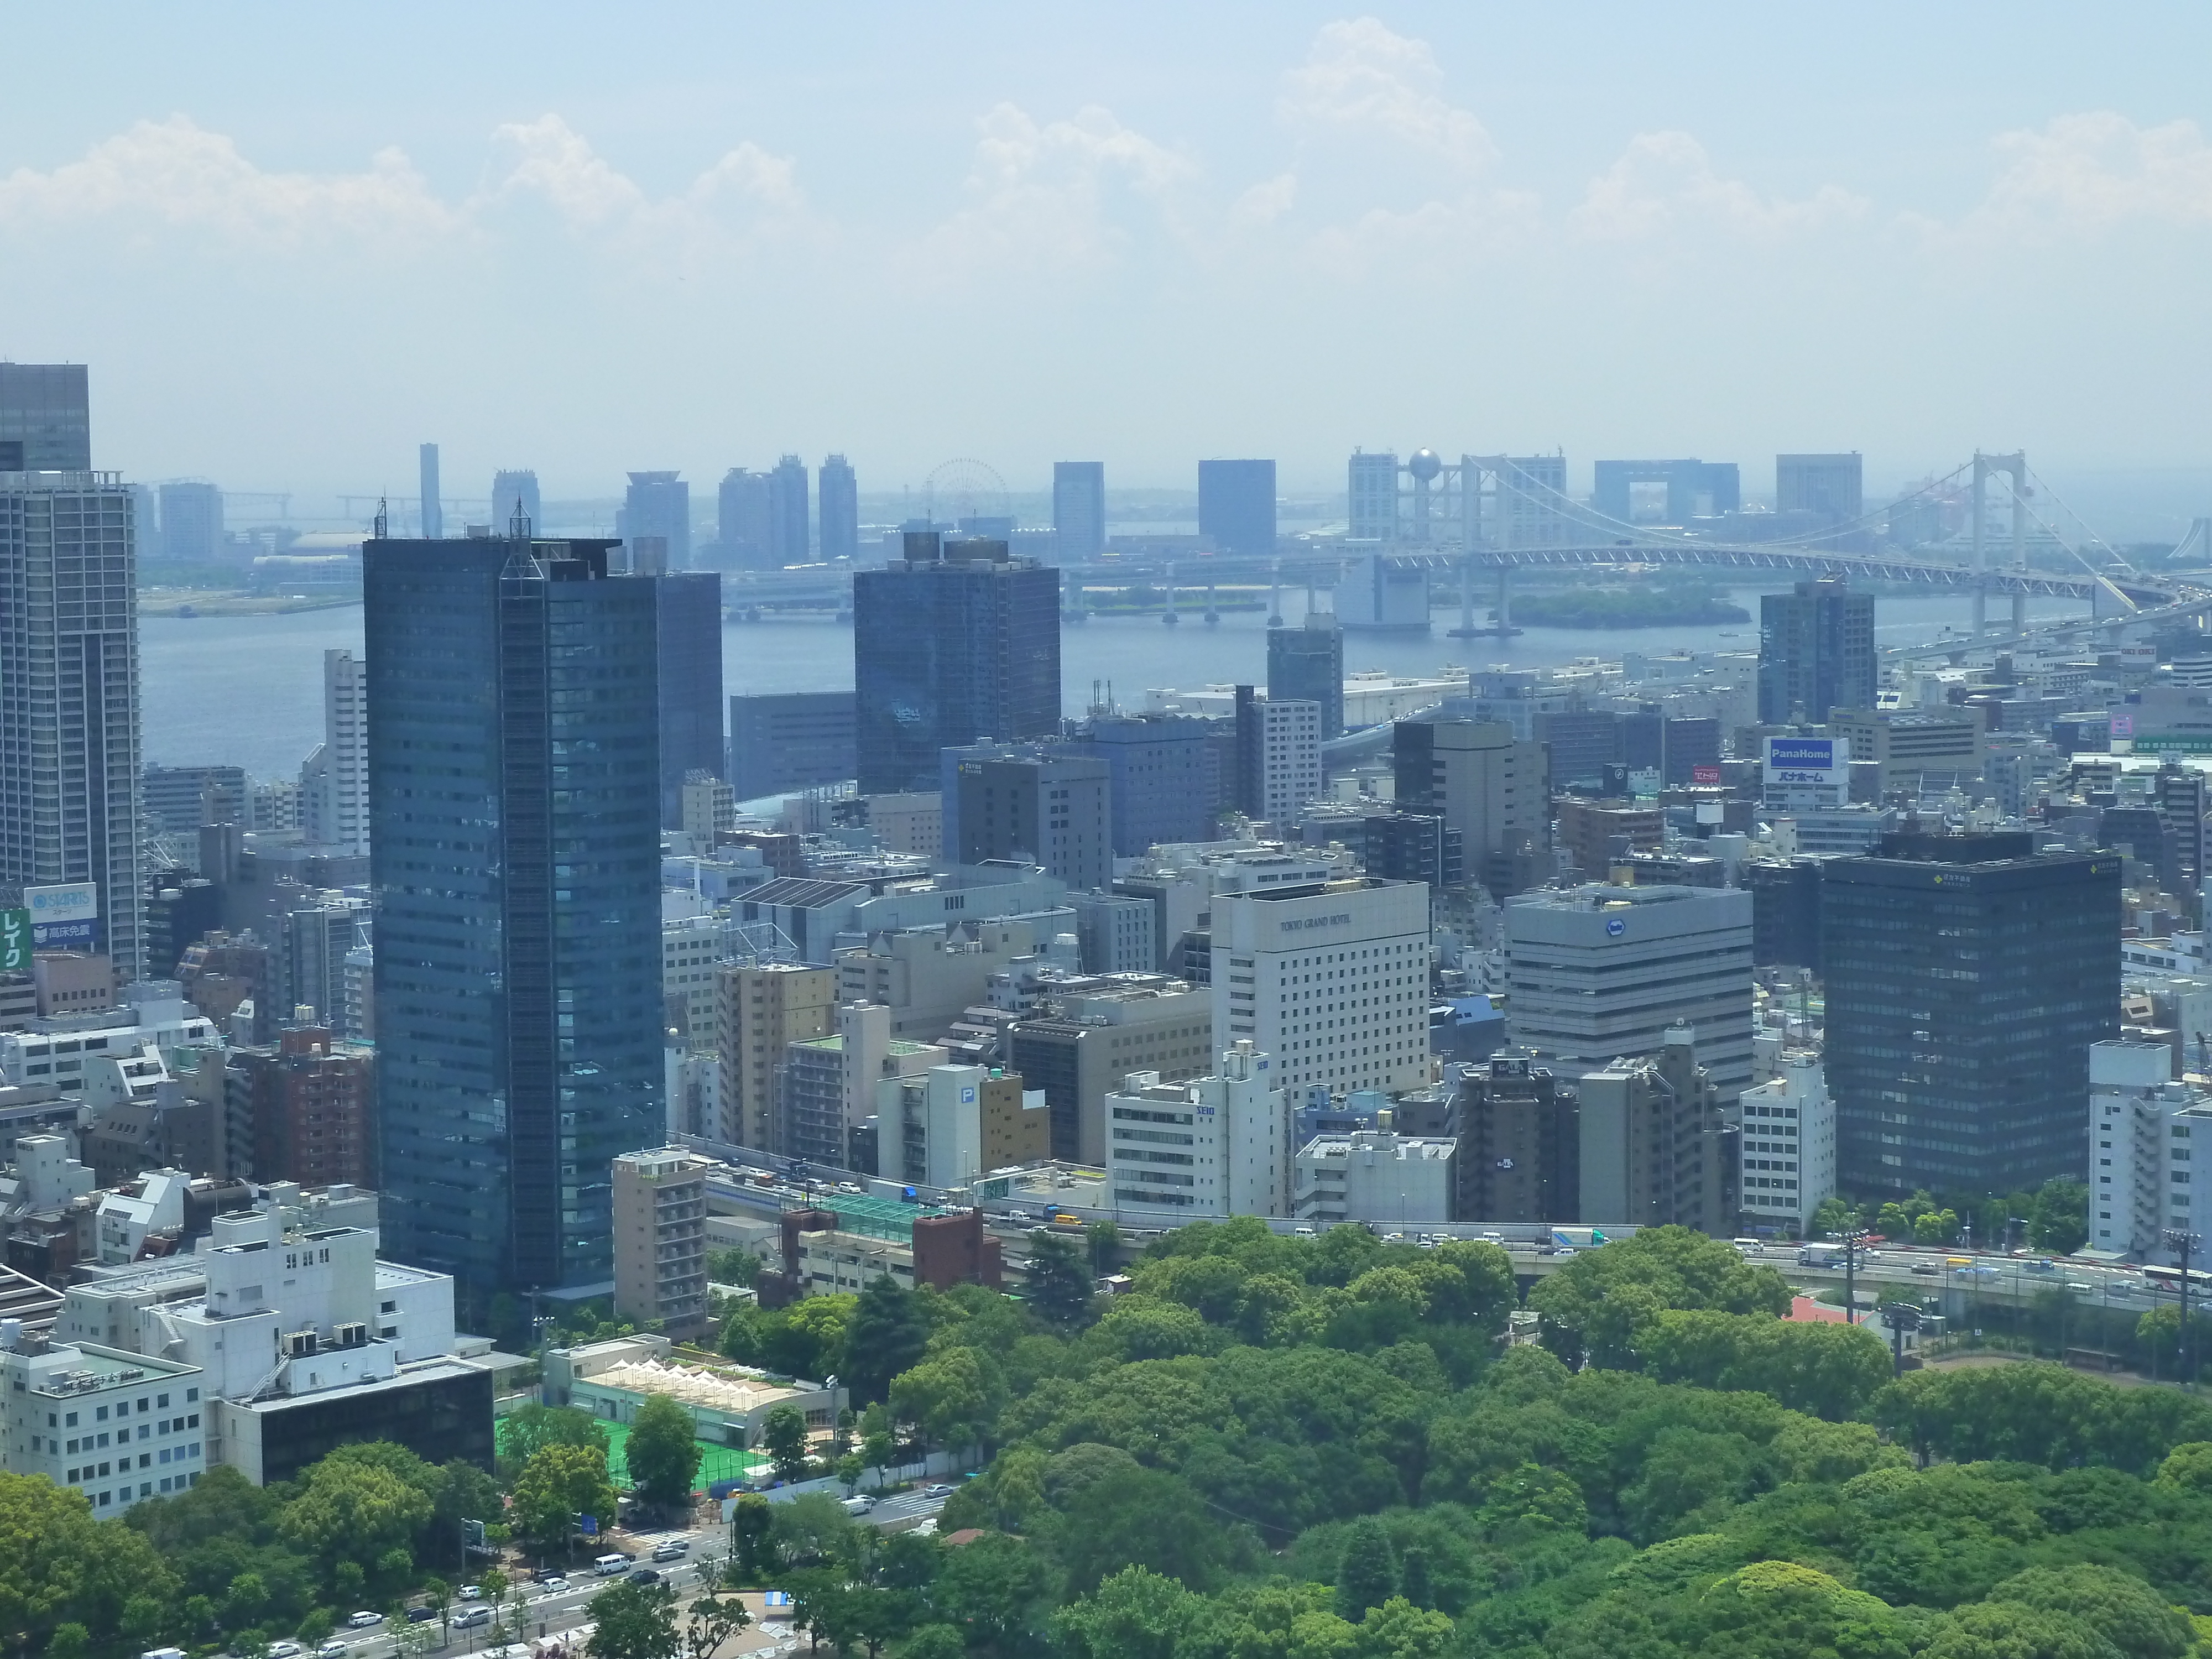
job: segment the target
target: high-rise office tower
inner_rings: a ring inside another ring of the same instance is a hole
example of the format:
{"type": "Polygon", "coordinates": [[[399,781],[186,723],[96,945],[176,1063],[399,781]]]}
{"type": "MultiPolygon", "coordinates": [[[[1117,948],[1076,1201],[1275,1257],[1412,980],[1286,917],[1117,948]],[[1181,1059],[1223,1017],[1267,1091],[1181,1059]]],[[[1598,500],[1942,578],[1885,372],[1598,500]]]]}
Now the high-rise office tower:
{"type": "MultiPolygon", "coordinates": [[[[630,471],[623,512],[623,532],[634,546],[640,537],[659,537],[665,540],[665,570],[688,570],[690,561],[690,485],[675,471],[630,471]]],[[[495,520],[495,528],[505,521],[495,520]]]]}
{"type": "Polygon", "coordinates": [[[1270,700],[1285,699],[1310,701],[1320,706],[1321,740],[1325,743],[1344,734],[1343,635],[1333,613],[1309,612],[1302,627],[1271,629],[1267,635],[1267,690],[1270,700]]]}
{"type": "Polygon", "coordinates": [[[854,695],[850,692],[785,692],[732,696],[729,702],[728,777],[738,799],[747,800],[855,777],[854,695]]]}
{"type": "Polygon", "coordinates": [[[1426,1082],[1429,1060],[1429,890],[1424,884],[1369,880],[1291,885],[1233,895],[1217,891],[1212,899],[1211,977],[1216,1042],[1225,1045],[1246,1036],[1274,1058],[1278,1085],[1294,1091],[1318,1083],[1337,1094],[1361,1089],[1407,1090],[1426,1082]]]}
{"type": "Polygon", "coordinates": [[[205,563],[220,557],[225,534],[222,493],[211,483],[188,480],[164,483],[159,486],[161,530],[161,550],[164,558],[205,563]]]}
{"type": "Polygon", "coordinates": [[[532,469],[496,471],[491,490],[490,524],[495,534],[506,534],[519,510],[533,532],[544,527],[538,476],[532,469]]]}
{"type": "Polygon", "coordinates": [[[769,544],[771,563],[780,565],[806,563],[810,559],[811,544],[807,470],[799,455],[785,454],[769,477],[769,544]]]}
{"type": "Polygon", "coordinates": [[[832,454],[825,458],[818,476],[820,556],[823,560],[854,559],[859,552],[859,521],[856,476],[843,454],[832,454]]]}
{"type": "Polygon", "coordinates": [[[325,738],[302,766],[300,781],[301,811],[307,841],[356,855],[367,850],[368,829],[367,724],[363,663],[349,649],[332,648],[324,653],[325,738]]]}
{"type": "Polygon", "coordinates": [[[1753,1000],[1753,900],[1741,890],[1595,884],[1526,894],[1505,904],[1504,927],[1508,985],[1508,1030],[1511,1042],[1547,1057],[1560,1077],[1571,1081],[1619,1059],[1654,1055],[1665,1045],[1669,1028],[1685,1026],[1696,1032],[1698,1053],[1730,1104],[1751,1082],[1753,1000]]]}
{"type": "Polygon", "coordinates": [[[422,535],[426,538],[437,539],[443,536],[442,510],[441,490],[440,451],[437,444],[428,442],[420,445],[418,453],[420,480],[420,521],[422,535]]]}
{"type": "Polygon", "coordinates": [[[1210,459],[1199,462],[1199,532],[1212,538],[1219,552],[1267,556],[1274,553],[1276,539],[1276,463],[1271,459],[1210,459]]]}
{"type": "Polygon", "coordinates": [[[143,901],[137,798],[141,762],[133,492],[112,472],[41,471],[0,472],[0,888],[94,883],[104,943],[120,981],[136,980],[142,969],[141,921],[143,901]]]}
{"type": "Polygon", "coordinates": [[[982,741],[1054,736],[1060,726],[1060,592],[1057,571],[1034,560],[1011,558],[1003,540],[943,541],[936,532],[912,532],[905,538],[903,560],[854,575],[855,712],[860,793],[930,792],[940,787],[939,750],[982,741]]]}
{"type": "Polygon", "coordinates": [[[1509,1048],[1492,1054],[1485,1066],[1469,1068],[1462,1080],[1454,1106],[1460,1145],[1457,1173],[1462,1214],[1490,1222],[1549,1223],[1580,1220],[1578,1099],[1571,1082],[1559,1078],[1531,1051],[1509,1048]]]}
{"type": "Polygon", "coordinates": [[[1212,740],[1212,722],[1192,716],[1152,714],[1094,715],[1081,730],[1073,746],[1107,763],[1111,775],[1112,850],[1118,856],[1136,857],[1159,843],[1211,840],[1224,802],[1219,750],[1212,740]]]}
{"type": "Polygon", "coordinates": [[[1885,835],[1872,855],[1830,859],[1822,868],[1820,945],[1826,995],[1825,1061],[1838,1112],[1838,1179],[1846,1193],[1935,1191],[2008,1193],[2085,1170],[2090,1045],[2118,1037],[2122,860],[2117,853],[2038,854],[2027,831],[1945,836],[1914,832],[1885,835]]]}
{"type": "Polygon", "coordinates": [[[722,645],[720,572],[692,570],[651,577],[658,597],[659,758],[662,826],[672,829],[682,825],[682,788],[686,775],[700,771],[721,778],[727,766],[722,723],[722,645]]]}
{"type": "Polygon", "coordinates": [[[1796,584],[1793,592],[1762,595],[1758,685],[1759,719],[1764,724],[1825,723],[1832,708],[1870,709],[1875,706],[1877,686],[1873,594],[1850,592],[1843,578],[1827,577],[1796,584]]]}
{"type": "Polygon", "coordinates": [[[609,572],[610,541],[478,537],[436,542],[372,540],[364,548],[372,872],[375,895],[374,1006],[386,1246],[393,1257],[456,1274],[475,1295],[501,1289],[586,1290],[611,1276],[611,1159],[664,1139],[655,585],[609,572]]]}
{"type": "Polygon", "coordinates": [[[1054,464],[1053,499],[1056,556],[1064,562],[1097,557],[1104,549],[1107,537],[1103,463],[1096,461],[1065,461],[1054,464]]]}
{"type": "Polygon", "coordinates": [[[1515,891],[1540,878],[1534,867],[1548,841],[1550,815],[1545,745],[1515,738],[1511,726],[1496,721],[1409,720],[1396,722],[1393,729],[1394,799],[1401,808],[1441,814],[1449,828],[1460,831],[1467,875],[1498,893],[1515,891]]]}
{"type": "Polygon", "coordinates": [[[770,540],[770,479],[769,475],[732,466],[718,488],[718,536],[724,562],[744,568],[767,562],[770,540]]]}
{"type": "Polygon", "coordinates": [[[1062,750],[1056,745],[1029,751],[985,750],[958,760],[955,779],[957,811],[946,812],[946,823],[957,824],[958,846],[946,849],[963,865],[1015,858],[1035,862],[1078,891],[1106,888],[1112,879],[1110,768],[1104,759],[1062,750]]]}
{"type": "Polygon", "coordinates": [[[30,471],[85,471],[90,469],[88,371],[84,365],[21,364],[0,361],[0,472],[30,471]]]}

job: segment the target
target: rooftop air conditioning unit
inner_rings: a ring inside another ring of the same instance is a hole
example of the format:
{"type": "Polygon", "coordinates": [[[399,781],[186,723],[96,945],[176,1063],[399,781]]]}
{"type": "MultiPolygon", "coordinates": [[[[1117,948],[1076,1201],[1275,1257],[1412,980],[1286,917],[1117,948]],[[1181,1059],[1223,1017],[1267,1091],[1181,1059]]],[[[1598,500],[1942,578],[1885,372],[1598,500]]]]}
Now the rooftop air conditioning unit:
{"type": "Polygon", "coordinates": [[[285,1358],[312,1356],[317,1352],[319,1345],[318,1333],[312,1329],[283,1334],[281,1340],[282,1352],[285,1358]]]}
{"type": "Polygon", "coordinates": [[[358,1347],[367,1344],[368,1328],[365,1322],[351,1322],[336,1324],[333,1328],[333,1345],[341,1348],[358,1347]]]}

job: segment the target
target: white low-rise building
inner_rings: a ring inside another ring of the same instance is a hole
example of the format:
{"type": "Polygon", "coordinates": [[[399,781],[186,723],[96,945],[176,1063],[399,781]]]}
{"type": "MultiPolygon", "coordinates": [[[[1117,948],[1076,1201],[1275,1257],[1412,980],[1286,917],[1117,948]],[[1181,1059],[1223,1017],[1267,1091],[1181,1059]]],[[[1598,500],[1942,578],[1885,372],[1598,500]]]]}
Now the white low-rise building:
{"type": "Polygon", "coordinates": [[[2163,1242],[2168,1230],[2196,1233],[2201,1240],[2212,1227],[2212,1173],[2199,1183],[2195,1151],[2206,1151],[2212,1164],[2212,1092],[2173,1079],[2172,1049],[2166,1043],[2123,1040],[2097,1042],[2090,1047],[2088,1231],[2093,1248],[2172,1266],[2179,1258],[2163,1242]]]}
{"type": "Polygon", "coordinates": [[[1292,1200],[1290,1125],[1284,1091],[1275,1083],[1271,1058],[1246,1039],[1225,1050],[1215,1075],[1164,1084],[1157,1070],[1133,1073],[1104,1098],[1108,1194],[1116,1214],[1158,1215],[1177,1221],[1235,1215],[1289,1216],[1292,1200]]]}
{"type": "Polygon", "coordinates": [[[0,1323],[0,1444],[9,1473],[46,1475],[55,1485],[82,1492],[97,1518],[111,1518],[145,1498],[172,1495],[191,1486],[207,1465],[203,1374],[195,1365],[92,1345],[59,1342],[9,1319],[0,1323]]]}
{"type": "Polygon", "coordinates": [[[1386,1231],[1447,1224],[1453,1221],[1458,1142],[1452,1139],[1404,1137],[1385,1130],[1358,1130],[1346,1133],[1317,1135],[1296,1154],[1296,1214],[1298,1220],[1322,1224],[1359,1221],[1386,1231]]]}
{"type": "MultiPolygon", "coordinates": [[[[1836,1191],[1837,1150],[1836,1110],[1818,1054],[1807,1049],[1783,1049],[1768,1066],[1776,1074],[1745,1091],[1741,1096],[1741,1208],[1747,1224],[1788,1228],[1802,1234],[1820,1204],[1836,1191]]],[[[1757,1043],[1780,1042],[1762,1036],[1757,1043]]]]}

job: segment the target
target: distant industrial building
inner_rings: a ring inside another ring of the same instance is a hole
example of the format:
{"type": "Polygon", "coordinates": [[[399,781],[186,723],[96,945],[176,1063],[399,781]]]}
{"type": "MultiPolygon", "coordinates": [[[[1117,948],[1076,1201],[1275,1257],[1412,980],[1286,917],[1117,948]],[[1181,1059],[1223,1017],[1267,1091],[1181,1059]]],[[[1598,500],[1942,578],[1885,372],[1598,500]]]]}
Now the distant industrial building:
{"type": "Polygon", "coordinates": [[[1836,526],[1839,531],[1855,526],[1863,514],[1863,457],[1856,452],[1846,453],[1784,453],[1776,457],[1777,483],[1776,514],[1805,514],[1816,524],[1836,526]]]}
{"type": "Polygon", "coordinates": [[[1103,462],[1091,461],[1055,461],[1053,479],[1053,505],[1056,557],[1063,562],[1096,558],[1105,550],[1107,529],[1103,462]]]}
{"type": "Polygon", "coordinates": [[[533,530],[542,527],[544,523],[538,478],[533,469],[496,471],[491,488],[489,526],[503,532],[514,521],[518,512],[533,530]]]}
{"type": "Polygon", "coordinates": [[[939,787],[939,752],[986,740],[1054,736],[1060,722],[1059,574],[1034,560],[1010,558],[1004,540],[945,541],[936,531],[908,532],[901,561],[854,575],[855,703],[860,793],[867,794],[931,791],[939,787]]]}
{"type": "Polygon", "coordinates": [[[2121,933],[2118,854],[2037,854],[2031,833],[1889,834],[1871,855],[1830,860],[1822,869],[1821,951],[1826,994],[1826,1068],[1838,1113],[1838,1181],[1845,1192],[1869,1195],[1917,1190],[2008,1193],[2079,1175],[2087,1156],[2084,1113],[2090,1045],[2118,1038],[2121,933]]]}
{"type": "Polygon", "coordinates": [[[1595,460],[1592,506],[1595,512],[1624,525],[1642,521],[1636,510],[1636,486],[1662,486],[1665,503],[1658,522],[1671,526],[1687,526],[1694,519],[1736,513],[1741,507],[1740,470],[1735,463],[1707,463],[1693,459],[1663,460],[1595,460]]]}
{"type": "MultiPolygon", "coordinates": [[[[665,570],[684,571],[690,568],[690,487],[676,471],[630,471],[619,532],[634,550],[642,538],[659,538],[665,544],[665,570]]],[[[495,527],[504,522],[495,519],[495,527]]]]}
{"type": "Polygon", "coordinates": [[[1225,553],[1262,556],[1273,555],[1276,545],[1276,463],[1271,459],[1210,459],[1199,462],[1199,534],[1212,540],[1217,550],[1225,553]]]}

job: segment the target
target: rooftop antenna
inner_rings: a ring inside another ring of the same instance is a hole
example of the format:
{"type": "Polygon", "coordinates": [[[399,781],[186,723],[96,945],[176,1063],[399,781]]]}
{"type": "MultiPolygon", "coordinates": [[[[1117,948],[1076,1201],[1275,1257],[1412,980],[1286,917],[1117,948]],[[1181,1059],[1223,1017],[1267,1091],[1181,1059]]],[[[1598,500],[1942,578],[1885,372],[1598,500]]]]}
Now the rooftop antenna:
{"type": "Polygon", "coordinates": [[[514,510],[507,526],[510,539],[526,543],[531,539],[532,528],[532,521],[524,510],[521,495],[518,492],[514,510]]]}
{"type": "Polygon", "coordinates": [[[381,541],[387,538],[388,525],[387,502],[385,497],[380,496],[378,507],[373,523],[374,538],[381,541]]]}

